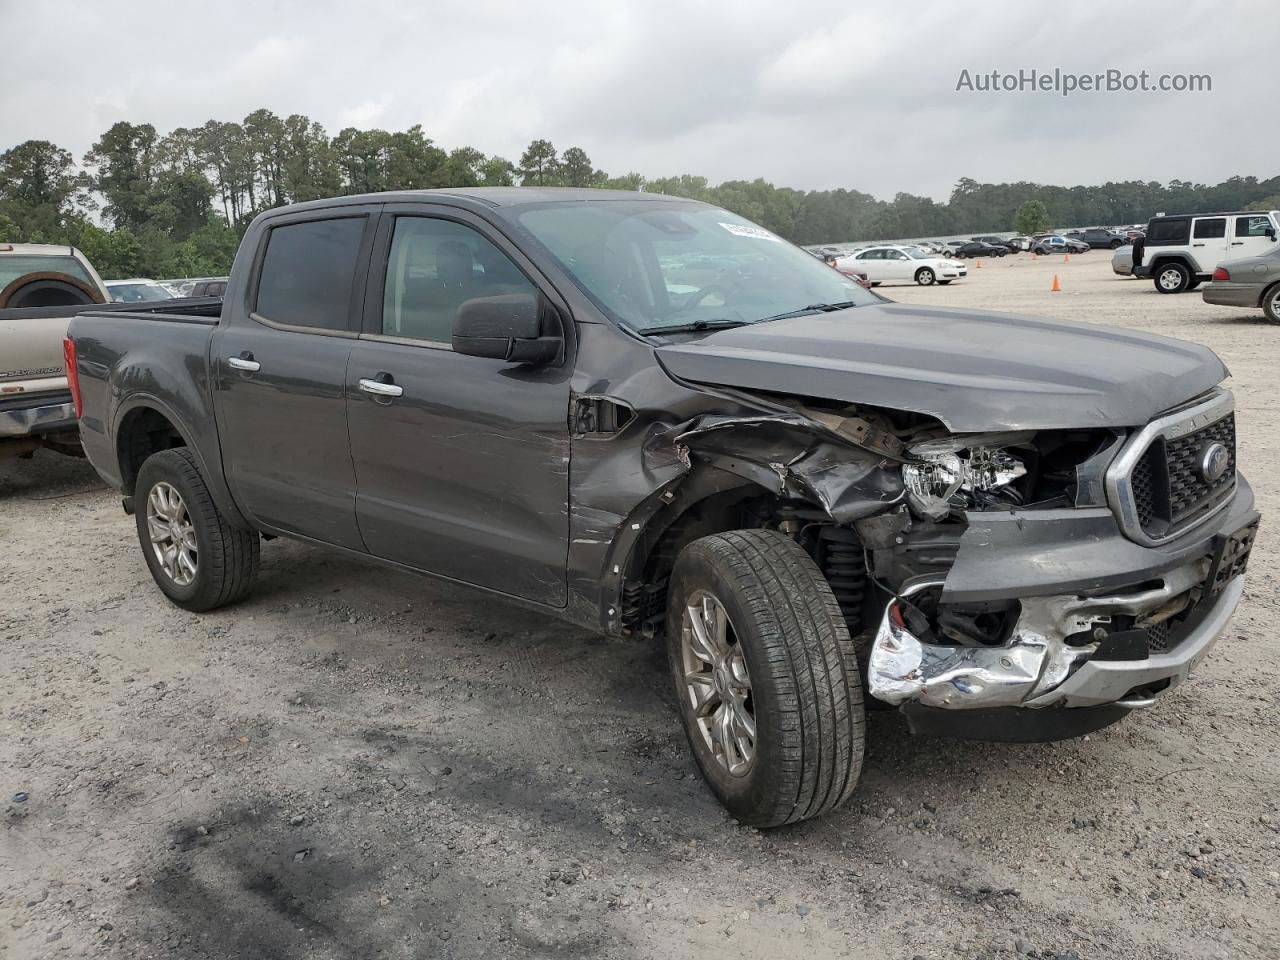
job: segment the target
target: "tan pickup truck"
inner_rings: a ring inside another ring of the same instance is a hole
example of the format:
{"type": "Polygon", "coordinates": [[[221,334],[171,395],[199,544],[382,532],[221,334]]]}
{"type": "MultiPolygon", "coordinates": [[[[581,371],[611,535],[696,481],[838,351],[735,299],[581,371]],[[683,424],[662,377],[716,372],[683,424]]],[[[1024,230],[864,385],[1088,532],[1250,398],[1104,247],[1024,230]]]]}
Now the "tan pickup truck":
{"type": "Polygon", "coordinates": [[[107,303],[110,298],[98,273],[78,249],[61,245],[0,243],[0,457],[27,454],[42,446],[76,454],[79,448],[75,411],[63,364],[63,341],[70,318],[81,311],[107,303]]]}

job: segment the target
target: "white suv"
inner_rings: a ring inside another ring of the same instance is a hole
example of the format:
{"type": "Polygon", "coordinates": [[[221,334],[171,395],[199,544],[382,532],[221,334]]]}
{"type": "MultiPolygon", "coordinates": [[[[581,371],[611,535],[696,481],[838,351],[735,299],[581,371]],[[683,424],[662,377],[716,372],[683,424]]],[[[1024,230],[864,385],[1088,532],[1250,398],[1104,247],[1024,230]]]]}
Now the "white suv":
{"type": "Polygon", "coordinates": [[[1223,261],[1264,255],[1275,248],[1280,231],[1280,211],[1272,210],[1155,217],[1149,222],[1140,260],[1135,257],[1134,276],[1151,277],[1157,290],[1162,293],[1178,293],[1195,288],[1200,282],[1210,280],[1216,267],[1223,261]]]}

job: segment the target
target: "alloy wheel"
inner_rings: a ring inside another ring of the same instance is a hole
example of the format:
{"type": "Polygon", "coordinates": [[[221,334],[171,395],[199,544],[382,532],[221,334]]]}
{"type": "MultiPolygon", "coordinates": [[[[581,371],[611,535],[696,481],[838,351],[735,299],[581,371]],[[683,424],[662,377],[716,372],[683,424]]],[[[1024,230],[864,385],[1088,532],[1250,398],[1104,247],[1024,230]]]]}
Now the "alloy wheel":
{"type": "Polygon", "coordinates": [[[746,777],[755,762],[756,730],[750,674],[733,625],[723,604],[708,591],[700,590],[690,595],[682,617],[681,634],[681,667],[686,696],[703,741],[721,767],[734,777],[746,777]]]}
{"type": "Polygon", "coordinates": [[[153,486],[147,500],[146,514],[147,528],[152,551],[164,573],[177,585],[186,586],[192,583],[197,573],[198,551],[194,526],[182,496],[173,485],[162,481],[153,486]]]}

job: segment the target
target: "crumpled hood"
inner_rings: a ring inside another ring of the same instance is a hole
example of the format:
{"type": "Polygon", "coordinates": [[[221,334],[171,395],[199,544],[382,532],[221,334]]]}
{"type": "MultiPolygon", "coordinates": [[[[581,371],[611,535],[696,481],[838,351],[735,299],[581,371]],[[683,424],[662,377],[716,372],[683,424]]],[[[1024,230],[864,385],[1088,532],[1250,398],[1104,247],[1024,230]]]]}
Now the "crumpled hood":
{"type": "Polygon", "coordinates": [[[1117,328],[1029,318],[1000,313],[886,303],[717,331],[699,339],[657,347],[657,358],[672,375],[688,381],[879,406],[931,414],[954,432],[1135,426],[1217,385],[1229,372],[1214,352],[1198,344],[1117,328]]]}

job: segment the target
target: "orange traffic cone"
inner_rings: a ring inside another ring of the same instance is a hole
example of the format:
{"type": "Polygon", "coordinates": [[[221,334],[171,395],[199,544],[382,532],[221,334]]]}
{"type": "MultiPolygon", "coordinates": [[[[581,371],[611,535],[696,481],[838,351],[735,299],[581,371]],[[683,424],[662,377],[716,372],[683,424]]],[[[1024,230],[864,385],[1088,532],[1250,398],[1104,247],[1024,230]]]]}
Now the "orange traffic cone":
{"type": "Polygon", "coordinates": [[[1053,277],[1052,284],[1049,292],[1061,292],[1061,288],[1059,278],[1056,272],[1053,277]]]}
{"type": "Polygon", "coordinates": [[[981,260],[977,259],[976,261],[975,259],[975,269],[980,269],[982,266],[981,260]]]}

